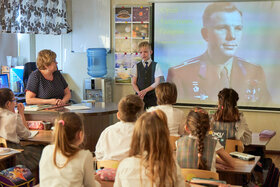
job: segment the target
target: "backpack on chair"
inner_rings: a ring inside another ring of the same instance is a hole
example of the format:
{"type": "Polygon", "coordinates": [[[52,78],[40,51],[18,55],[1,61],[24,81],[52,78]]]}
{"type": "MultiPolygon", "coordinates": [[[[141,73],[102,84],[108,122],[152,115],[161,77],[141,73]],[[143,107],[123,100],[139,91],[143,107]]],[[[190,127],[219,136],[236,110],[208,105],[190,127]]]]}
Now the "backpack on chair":
{"type": "Polygon", "coordinates": [[[263,187],[278,187],[279,179],[279,170],[272,161],[272,159],[270,158],[266,158],[262,160],[263,166],[263,175],[264,180],[263,187]]]}
{"type": "Polygon", "coordinates": [[[30,187],[34,186],[34,180],[35,180],[30,170],[24,166],[22,165],[17,165],[17,166],[6,169],[1,171],[0,174],[0,186],[3,187],[19,186],[20,187],[30,187]]]}

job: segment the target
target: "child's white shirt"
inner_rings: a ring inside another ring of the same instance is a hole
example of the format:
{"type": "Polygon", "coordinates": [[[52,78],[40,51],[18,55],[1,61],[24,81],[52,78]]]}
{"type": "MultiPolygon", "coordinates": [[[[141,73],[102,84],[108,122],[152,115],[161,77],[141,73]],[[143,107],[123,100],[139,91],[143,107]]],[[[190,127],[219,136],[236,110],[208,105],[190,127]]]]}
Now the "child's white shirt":
{"type": "Polygon", "coordinates": [[[97,143],[95,151],[95,155],[97,160],[121,160],[127,157],[129,152],[134,128],[134,123],[130,122],[126,122],[120,121],[115,124],[108,127],[102,132],[97,143]]]}
{"type": "MultiPolygon", "coordinates": [[[[66,166],[60,169],[55,166],[53,160],[53,156],[55,145],[49,145],[44,148],[41,158],[39,166],[40,172],[40,187],[58,187],[56,186],[71,187],[73,186],[78,187],[93,187],[100,186],[99,183],[94,180],[94,175],[95,171],[93,165],[93,157],[89,150],[81,150],[70,160],[66,166]]],[[[58,151],[56,160],[59,166],[61,166],[66,162],[67,158],[60,153],[58,151]]]]}
{"type": "MultiPolygon", "coordinates": [[[[119,167],[118,165],[117,173],[115,178],[114,187],[138,186],[146,186],[150,187],[151,186],[151,182],[149,178],[146,174],[147,172],[145,168],[145,167],[140,165],[141,159],[136,157],[128,157],[120,162],[119,167]],[[140,181],[140,167],[142,171],[141,173],[141,177],[142,181],[140,181]]],[[[183,178],[181,174],[181,169],[177,163],[176,164],[177,175],[173,177],[175,182],[174,187],[184,187],[185,183],[183,178]]],[[[171,186],[167,184],[166,184],[166,186],[171,186]]],[[[153,187],[157,186],[153,185],[153,187]]],[[[167,169],[169,168],[164,168],[167,169]]]]}
{"type": "MultiPolygon", "coordinates": [[[[135,63],[131,70],[131,74],[129,74],[133,77],[137,77],[137,65],[138,63],[142,63],[143,65],[144,66],[145,66],[145,62],[142,60],[136,64],[135,63]]],[[[164,75],[163,74],[163,73],[160,67],[159,63],[157,63],[155,71],[154,78],[156,78],[164,75]]],[[[148,67],[151,63],[152,61],[151,57],[148,61],[147,59],[148,65],[148,67]]]]}
{"type": "Polygon", "coordinates": [[[9,141],[14,143],[18,143],[20,142],[20,138],[24,139],[28,138],[31,134],[29,130],[25,127],[22,121],[22,119],[20,115],[10,111],[6,109],[0,108],[0,136],[9,141]]]}
{"type": "Polygon", "coordinates": [[[183,135],[184,133],[184,127],[186,119],[186,116],[182,110],[175,108],[171,105],[157,105],[159,106],[152,107],[147,110],[149,112],[151,112],[158,109],[162,110],[166,115],[167,116],[168,126],[170,133],[171,136],[176,136],[183,135]]]}

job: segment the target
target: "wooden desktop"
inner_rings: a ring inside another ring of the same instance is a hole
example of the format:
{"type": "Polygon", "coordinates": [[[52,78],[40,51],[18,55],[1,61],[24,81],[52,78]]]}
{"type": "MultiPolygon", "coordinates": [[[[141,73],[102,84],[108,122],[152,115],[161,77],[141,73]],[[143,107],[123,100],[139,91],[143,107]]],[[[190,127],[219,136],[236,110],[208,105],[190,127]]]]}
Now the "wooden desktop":
{"type": "MultiPolygon", "coordinates": [[[[95,146],[102,131],[107,127],[113,124],[114,115],[117,113],[117,104],[113,103],[105,103],[101,102],[93,104],[89,103],[85,103],[86,107],[87,106],[91,108],[87,110],[75,110],[71,111],[63,107],[50,110],[34,111],[27,111],[23,112],[25,113],[26,120],[31,121],[47,121],[54,123],[55,118],[61,113],[64,112],[73,112],[81,114],[83,118],[84,123],[85,127],[85,139],[84,141],[85,149],[88,149],[93,152],[95,150],[95,146]]],[[[40,131],[37,136],[39,135],[40,137],[40,131]]]]}
{"type": "Polygon", "coordinates": [[[228,184],[239,185],[243,185],[247,183],[249,181],[250,177],[251,174],[257,163],[260,159],[260,156],[255,156],[255,160],[249,161],[245,161],[240,159],[234,158],[235,162],[235,168],[220,169],[216,169],[219,174],[219,179],[221,180],[225,180],[228,184]]]}

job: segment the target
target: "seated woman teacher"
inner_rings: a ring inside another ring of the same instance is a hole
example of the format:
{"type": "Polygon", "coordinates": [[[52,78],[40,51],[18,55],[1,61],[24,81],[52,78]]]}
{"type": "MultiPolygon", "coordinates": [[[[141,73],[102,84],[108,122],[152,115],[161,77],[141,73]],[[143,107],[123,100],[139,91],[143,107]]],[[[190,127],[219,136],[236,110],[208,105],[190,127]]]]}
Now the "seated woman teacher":
{"type": "Polygon", "coordinates": [[[38,53],[37,61],[36,63],[38,69],[31,73],[28,79],[26,90],[26,104],[48,104],[61,106],[67,103],[71,97],[70,90],[67,83],[59,71],[57,70],[56,53],[50,50],[43,50],[38,53]]]}

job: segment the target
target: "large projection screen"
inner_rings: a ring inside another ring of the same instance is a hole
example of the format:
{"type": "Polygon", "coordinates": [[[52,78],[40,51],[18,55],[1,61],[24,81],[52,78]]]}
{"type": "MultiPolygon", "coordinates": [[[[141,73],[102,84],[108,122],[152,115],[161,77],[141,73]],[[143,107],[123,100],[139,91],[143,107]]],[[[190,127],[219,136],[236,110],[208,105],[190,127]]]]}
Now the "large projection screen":
{"type": "Polygon", "coordinates": [[[231,2],[240,12],[233,10],[227,12],[221,11],[210,14],[203,24],[203,14],[206,8],[212,2],[154,3],[154,60],[159,63],[162,70],[167,81],[173,82],[177,85],[178,93],[177,103],[189,104],[191,103],[217,105],[217,93],[225,87],[230,87],[236,90],[239,94],[239,106],[274,108],[280,108],[280,5],[280,1],[263,1],[251,2],[231,2]]]}

